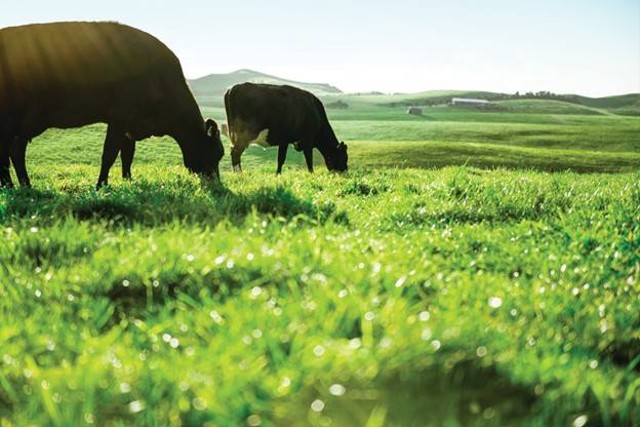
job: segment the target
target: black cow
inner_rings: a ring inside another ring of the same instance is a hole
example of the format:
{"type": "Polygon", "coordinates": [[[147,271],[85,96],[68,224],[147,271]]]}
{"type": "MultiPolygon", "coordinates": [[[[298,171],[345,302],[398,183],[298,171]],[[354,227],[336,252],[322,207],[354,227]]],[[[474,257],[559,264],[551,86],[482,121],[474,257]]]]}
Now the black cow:
{"type": "Polygon", "coordinates": [[[122,149],[123,175],[130,176],[130,166],[136,141],[152,136],[171,135],[180,146],[185,166],[192,172],[219,177],[219,163],[224,153],[217,125],[213,120],[204,121],[197,104],[187,84],[179,61],[172,51],[156,38],[135,28],[112,22],[66,22],[62,23],[36,24],[0,29],[0,186],[13,187],[9,167],[12,162],[21,185],[30,186],[25,163],[26,146],[29,140],[49,128],[70,128],[100,122],[108,124],[98,186],[107,185],[109,170],[122,149]]]}
{"type": "Polygon", "coordinates": [[[234,171],[241,171],[241,154],[251,143],[266,146],[278,146],[277,174],[281,173],[287,150],[289,144],[293,144],[296,149],[303,152],[309,172],[313,172],[313,148],[317,148],[324,157],[327,168],[332,171],[347,171],[347,146],[342,142],[338,142],[334,132],[330,125],[324,108],[319,99],[307,91],[286,85],[243,83],[234,86],[227,91],[224,98],[230,137],[232,145],[231,155],[234,171]]]}

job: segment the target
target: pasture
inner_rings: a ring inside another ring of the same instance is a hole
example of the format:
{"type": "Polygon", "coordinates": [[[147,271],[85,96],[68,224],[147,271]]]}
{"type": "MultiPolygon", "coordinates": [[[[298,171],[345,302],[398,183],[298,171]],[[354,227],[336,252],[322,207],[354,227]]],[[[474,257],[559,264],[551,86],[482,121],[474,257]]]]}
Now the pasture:
{"type": "MultiPolygon", "coordinates": [[[[317,152],[318,173],[306,173],[301,155],[290,148],[282,177],[275,177],[276,149],[249,148],[243,156],[244,175],[232,175],[228,150],[221,163],[222,185],[201,181],[184,170],[176,143],[160,137],[139,143],[131,183],[120,180],[118,163],[111,171],[111,186],[94,192],[105,127],[97,125],[71,131],[52,130],[33,141],[26,154],[34,189],[0,190],[0,343],[0,418],[2,425],[311,425],[315,426],[458,425],[635,425],[640,415],[640,118],[614,115],[599,104],[586,113],[569,104],[507,105],[502,112],[484,112],[443,107],[425,108],[422,117],[407,116],[401,106],[380,105],[379,97],[344,97],[349,109],[327,111],[338,137],[349,145],[350,171],[343,175],[328,174],[317,152]]],[[[225,119],[219,104],[203,105],[205,115],[225,119]]]]}

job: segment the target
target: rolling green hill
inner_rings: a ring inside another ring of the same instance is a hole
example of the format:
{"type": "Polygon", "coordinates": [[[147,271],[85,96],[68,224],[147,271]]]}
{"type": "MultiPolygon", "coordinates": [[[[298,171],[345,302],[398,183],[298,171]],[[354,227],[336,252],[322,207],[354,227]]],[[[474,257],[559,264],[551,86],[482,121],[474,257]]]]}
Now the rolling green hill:
{"type": "Polygon", "coordinates": [[[575,102],[589,107],[596,108],[612,109],[632,107],[640,107],[640,94],[636,93],[631,94],[594,98],[586,97],[578,95],[575,95],[575,102]]]}
{"type": "Polygon", "coordinates": [[[578,95],[579,103],[586,106],[594,108],[606,109],[609,112],[620,115],[635,116],[640,116],[640,94],[634,93],[636,94],[631,94],[598,98],[591,98],[579,96],[578,95]]]}
{"type": "Polygon", "coordinates": [[[409,94],[394,94],[380,99],[380,102],[386,104],[393,106],[424,105],[445,104],[450,103],[453,97],[465,98],[484,99],[491,101],[506,98],[507,94],[485,91],[442,90],[435,90],[409,94]]]}
{"type": "Polygon", "coordinates": [[[598,115],[604,113],[599,109],[590,107],[585,105],[562,101],[542,99],[513,99],[511,100],[497,101],[496,104],[499,110],[517,113],[550,114],[598,115]]]}
{"type": "Polygon", "coordinates": [[[510,99],[512,95],[504,93],[473,90],[435,90],[413,93],[401,93],[387,94],[379,92],[357,93],[344,93],[339,89],[327,83],[314,83],[295,81],[247,69],[242,69],[230,73],[222,74],[212,74],[196,79],[189,80],[189,84],[199,103],[206,107],[223,107],[223,96],[227,89],[236,84],[246,82],[293,85],[309,91],[320,97],[325,104],[338,101],[351,105],[356,105],[360,108],[380,106],[384,107],[431,106],[445,105],[450,103],[453,97],[485,99],[496,103],[493,110],[527,114],[577,114],[584,115],[613,114],[631,116],[640,116],[640,93],[594,98],[573,94],[557,95],[558,99],[530,98],[524,96],[514,99],[510,99]]]}
{"type": "Polygon", "coordinates": [[[378,95],[351,95],[351,100],[355,96],[364,101],[377,103],[383,105],[396,106],[448,104],[453,97],[470,98],[478,98],[496,102],[500,105],[506,106],[509,111],[527,110],[532,109],[539,113],[545,102],[542,112],[554,112],[548,110],[555,110],[580,109],[580,112],[573,111],[578,114],[599,114],[596,110],[586,111],[590,109],[598,109],[628,115],[640,115],[640,94],[632,94],[594,98],[571,94],[567,95],[558,95],[559,99],[531,98],[524,96],[519,98],[509,99],[510,95],[502,93],[482,91],[468,91],[451,90],[447,91],[430,91],[408,94],[378,95]]]}
{"type": "Polygon", "coordinates": [[[524,96],[517,98],[510,98],[511,94],[483,91],[444,90],[436,90],[416,93],[383,94],[379,93],[326,95],[326,100],[341,100],[348,103],[365,104],[393,107],[422,106],[434,106],[450,104],[452,97],[485,99],[496,103],[495,109],[515,113],[575,114],[586,114],[590,115],[608,113],[623,115],[640,115],[640,94],[632,94],[593,98],[577,95],[558,95],[559,99],[531,98],[524,96]]]}

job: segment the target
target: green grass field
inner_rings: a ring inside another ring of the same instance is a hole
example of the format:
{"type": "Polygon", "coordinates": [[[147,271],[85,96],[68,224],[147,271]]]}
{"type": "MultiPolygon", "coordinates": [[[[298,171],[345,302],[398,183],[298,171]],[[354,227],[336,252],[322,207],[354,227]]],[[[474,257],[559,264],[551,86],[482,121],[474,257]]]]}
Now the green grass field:
{"type": "MultiPolygon", "coordinates": [[[[276,149],[249,148],[243,157],[244,175],[231,174],[228,154],[223,158],[222,185],[201,181],[183,168],[177,144],[164,137],[138,143],[132,183],[120,180],[118,165],[111,171],[111,187],[94,192],[105,126],[97,125],[69,131],[52,130],[32,142],[27,155],[34,189],[0,190],[0,425],[101,425],[340,426],[573,425],[633,426],[640,415],[640,118],[603,114],[563,114],[556,110],[482,112],[436,107],[415,118],[404,114],[404,109],[361,99],[346,110],[329,111],[337,135],[349,144],[350,171],[342,176],[325,172],[317,153],[318,172],[307,174],[300,155],[291,148],[282,177],[274,176],[276,149]]],[[[205,114],[224,119],[220,107],[204,107],[205,114]]]]}

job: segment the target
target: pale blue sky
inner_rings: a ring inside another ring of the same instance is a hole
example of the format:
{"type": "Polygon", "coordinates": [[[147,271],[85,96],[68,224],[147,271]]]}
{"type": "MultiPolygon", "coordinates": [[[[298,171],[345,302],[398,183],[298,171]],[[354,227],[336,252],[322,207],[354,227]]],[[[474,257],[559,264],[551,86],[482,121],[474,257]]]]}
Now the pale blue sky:
{"type": "Polygon", "coordinates": [[[640,92],[640,0],[449,0],[399,0],[395,1],[325,0],[314,2],[286,0],[257,1],[141,0],[111,0],[95,2],[84,0],[19,0],[4,8],[0,17],[0,27],[36,22],[68,20],[114,20],[146,30],[161,39],[178,55],[188,78],[248,68],[294,80],[330,83],[346,91],[410,92],[440,89],[472,89],[510,92],[548,90],[559,93],[577,93],[594,96],[640,92]]]}

